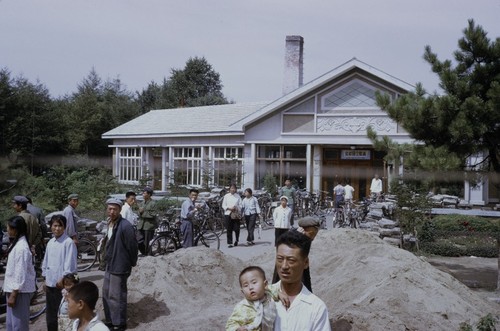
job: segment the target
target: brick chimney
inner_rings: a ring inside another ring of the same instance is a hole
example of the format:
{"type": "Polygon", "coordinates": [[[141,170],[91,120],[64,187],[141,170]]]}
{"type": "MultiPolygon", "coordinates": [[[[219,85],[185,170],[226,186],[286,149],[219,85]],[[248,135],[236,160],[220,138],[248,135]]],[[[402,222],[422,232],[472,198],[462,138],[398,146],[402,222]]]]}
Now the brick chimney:
{"type": "Polygon", "coordinates": [[[284,73],[283,88],[283,96],[289,93],[303,85],[303,47],[304,41],[303,37],[299,36],[286,36],[285,55],[284,73]]]}

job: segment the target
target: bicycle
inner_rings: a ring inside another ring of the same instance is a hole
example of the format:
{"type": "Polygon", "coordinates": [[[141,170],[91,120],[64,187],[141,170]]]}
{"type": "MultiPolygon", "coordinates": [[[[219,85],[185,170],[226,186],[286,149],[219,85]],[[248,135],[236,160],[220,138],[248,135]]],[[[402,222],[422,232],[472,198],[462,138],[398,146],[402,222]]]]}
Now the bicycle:
{"type": "MultiPolygon", "coordinates": [[[[45,312],[46,308],[46,298],[43,287],[43,283],[44,281],[42,277],[36,277],[36,281],[35,288],[36,290],[31,300],[30,305],[30,313],[29,317],[30,321],[34,320],[45,312]]],[[[7,309],[6,297],[3,291],[3,288],[0,288],[0,315],[5,314],[7,309]]]]}
{"type": "MultiPolygon", "coordinates": [[[[180,220],[176,218],[174,219],[167,219],[163,220],[155,231],[155,234],[150,243],[148,255],[155,256],[168,254],[182,247],[182,237],[180,229],[180,220]]],[[[214,231],[207,228],[204,220],[199,224],[193,224],[194,236],[194,246],[202,245],[206,247],[220,249],[220,240],[218,235],[214,231]]]]}
{"type": "Polygon", "coordinates": [[[83,231],[78,234],[77,255],[77,271],[82,272],[88,270],[93,267],[99,258],[96,245],[92,240],[88,239],[89,236],[96,235],[91,231],[83,231]]]}

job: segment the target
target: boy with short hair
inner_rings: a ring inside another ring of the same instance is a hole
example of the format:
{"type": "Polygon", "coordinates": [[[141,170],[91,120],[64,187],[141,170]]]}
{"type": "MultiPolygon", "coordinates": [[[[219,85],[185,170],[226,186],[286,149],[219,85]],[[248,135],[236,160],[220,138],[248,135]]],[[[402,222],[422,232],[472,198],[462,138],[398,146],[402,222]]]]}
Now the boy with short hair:
{"type": "Polygon", "coordinates": [[[236,305],[226,324],[226,330],[229,331],[273,330],[276,316],[276,308],[274,300],[277,296],[278,286],[271,294],[263,269],[257,266],[250,266],[243,269],[240,274],[239,279],[241,290],[245,298],[236,305]]]}
{"type": "Polygon", "coordinates": [[[72,330],[75,331],[109,331],[108,327],[100,320],[98,315],[94,312],[99,293],[97,286],[93,283],[89,281],[84,281],[75,285],[70,289],[67,295],[68,303],[68,315],[70,319],[75,319],[72,330]]]}

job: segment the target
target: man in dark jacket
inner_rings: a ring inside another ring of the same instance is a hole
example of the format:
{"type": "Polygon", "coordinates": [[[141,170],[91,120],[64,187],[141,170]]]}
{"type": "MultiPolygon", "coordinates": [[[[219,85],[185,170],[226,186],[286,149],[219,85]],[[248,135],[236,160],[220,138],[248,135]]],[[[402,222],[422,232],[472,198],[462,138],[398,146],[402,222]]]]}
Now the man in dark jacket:
{"type": "Polygon", "coordinates": [[[138,255],[138,248],[134,229],[130,223],[121,217],[120,213],[122,205],[122,201],[115,199],[107,199],[107,214],[109,218],[105,258],[106,264],[103,287],[103,300],[106,324],[111,330],[125,330],[127,318],[127,280],[130,275],[132,267],[136,266],[138,255]]]}

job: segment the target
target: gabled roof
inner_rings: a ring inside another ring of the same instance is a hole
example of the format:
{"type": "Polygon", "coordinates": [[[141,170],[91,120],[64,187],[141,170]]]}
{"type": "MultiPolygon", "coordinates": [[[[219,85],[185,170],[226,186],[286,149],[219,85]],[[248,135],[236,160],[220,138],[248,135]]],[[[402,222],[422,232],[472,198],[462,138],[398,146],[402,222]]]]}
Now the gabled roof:
{"type": "MultiPolygon", "coordinates": [[[[305,84],[293,91],[275,100],[264,107],[240,120],[233,123],[234,127],[237,128],[244,127],[274,111],[279,108],[300,98],[309,92],[323,85],[348,72],[357,68],[388,82],[405,91],[415,90],[415,86],[414,86],[371,66],[368,64],[359,60],[354,57],[350,60],[313,80],[305,84]]],[[[234,129],[232,125],[230,129],[234,129]]]]}
{"type": "Polygon", "coordinates": [[[356,68],[360,69],[405,91],[412,91],[415,87],[367,64],[353,57],[352,59],[321,76],[272,102],[258,102],[182,108],[153,110],[113,129],[103,134],[101,138],[108,139],[186,136],[201,135],[226,135],[243,134],[244,127],[275,111],[280,107],[293,102],[315,89],[356,68]]]}
{"type": "Polygon", "coordinates": [[[252,103],[242,103],[208,106],[181,108],[153,110],[119,126],[103,134],[102,138],[106,139],[125,138],[159,137],[176,136],[203,134],[241,134],[243,126],[231,125],[268,104],[268,102],[254,102],[252,103]]]}

